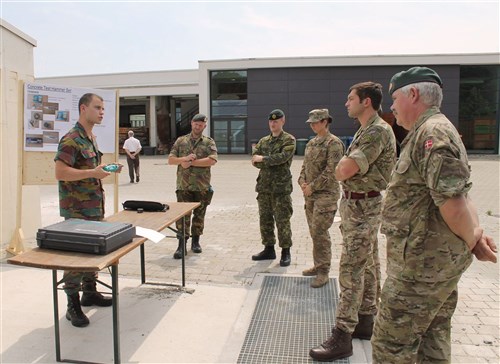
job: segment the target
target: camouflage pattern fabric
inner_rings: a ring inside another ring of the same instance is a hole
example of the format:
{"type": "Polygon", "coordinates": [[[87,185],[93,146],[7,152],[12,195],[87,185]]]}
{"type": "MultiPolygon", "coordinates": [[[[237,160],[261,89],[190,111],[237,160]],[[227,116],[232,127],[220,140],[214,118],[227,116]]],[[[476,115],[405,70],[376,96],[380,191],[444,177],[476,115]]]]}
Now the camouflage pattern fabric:
{"type": "MultiPolygon", "coordinates": [[[[198,159],[209,157],[217,161],[218,158],[216,145],[213,139],[207,136],[203,135],[195,141],[190,133],[177,139],[172,148],[169,156],[176,157],[182,157],[187,156],[192,153],[194,153],[198,159]]],[[[177,168],[177,190],[190,191],[207,191],[211,186],[211,167],[197,167],[183,168],[179,165],[177,168]]]]}
{"type": "Polygon", "coordinates": [[[256,192],[262,193],[290,194],[293,190],[292,181],[292,175],[290,169],[293,156],[295,152],[296,142],[294,137],[290,134],[283,131],[279,136],[275,137],[269,135],[259,140],[252,155],[260,155],[264,156],[264,160],[259,163],[255,163],[255,167],[260,169],[259,174],[257,179],[256,192]]]}
{"type": "Polygon", "coordinates": [[[426,282],[406,282],[389,276],[384,284],[382,292],[382,304],[375,320],[374,331],[371,341],[372,347],[372,363],[377,364],[422,363],[451,363],[451,318],[455,310],[458,299],[457,286],[460,276],[445,282],[430,283],[426,282]]]}
{"type": "MultiPolygon", "coordinates": [[[[102,218],[104,215],[104,191],[100,179],[90,178],[76,181],[59,181],[60,216],[67,218],[102,218]]],[[[94,138],[87,135],[81,124],[78,121],[75,126],[65,135],[61,139],[54,161],[60,160],[69,166],[78,169],[95,169],[101,162],[101,152],[99,152],[97,144],[94,138]]]]}
{"type": "Polygon", "coordinates": [[[340,196],[340,191],[339,184],[334,175],[335,168],[342,157],[344,153],[344,145],[340,139],[329,132],[325,136],[321,137],[317,136],[308,142],[305,151],[305,155],[298,182],[301,186],[304,182],[309,184],[313,192],[311,196],[305,197],[305,211],[310,233],[313,243],[313,259],[316,270],[328,274],[330,270],[331,262],[331,242],[329,230],[333,222],[337,207],[337,202],[340,196]]]}
{"type": "Polygon", "coordinates": [[[422,114],[403,142],[400,158],[394,169],[382,209],[382,231],[387,237],[387,279],[384,285],[380,307],[381,316],[375,322],[373,356],[380,363],[401,362],[399,354],[414,358],[418,356],[424,358],[436,358],[427,362],[450,363],[450,323],[456,304],[457,281],[472,262],[472,255],[466,243],[453,233],[440,215],[439,208],[447,199],[467,194],[470,189],[470,169],[465,148],[455,127],[435,106],[422,114]],[[398,305],[398,295],[409,301],[398,305]],[[423,316],[431,324],[428,328],[423,316]],[[405,321],[414,324],[404,326],[405,321]],[[404,337],[407,341],[396,339],[404,337]]]}
{"type": "Polygon", "coordinates": [[[276,223],[279,245],[282,248],[290,248],[292,245],[292,234],[290,220],[293,213],[292,200],[290,194],[259,193],[257,197],[259,212],[260,230],[261,234],[262,244],[267,246],[276,245],[276,240],[274,230],[274,224],[276,223]]]}
{"type": "Polygon", "coordinates": [[[176,224],[177,234],[177,238],[181,238],[185,231],[186,239],[193,235],[200,236],[203,234],[205,213],[208,206],[211,202],[213,195],[213,191],[211,188],[206,191],[196,191],[176,190],[177,202],[201,202],[200,206],[193,210],[193,213],[185,216],[185,218],[177,220],[176,224]],[[184,220],[185,224],[182,224],[184,220]],[[191,220],[191,216],[192,215],[192,222],[191,220]]]}
{"type": "MultiPolygon", "coordinates": [[[[348,199],[343,196],[340,203],[341,229],[343,241],[339,273],[340,299],[336,314],[336,325],[343,331],[352,333],[358,321],[358,314],[370,315],[376,313],[381,290],[380,285],[380,263],[378,253],[378,240],[377,236],[380,220],[381,196],[362,199],[348,199]]],[[[344,191],[363,193],[374,191],[381,191],[385,189],[389,180],[391,171],[396,161],[396,140],[391,126],[376,114],[368,122],[366,126],[361,128],[356,132],[353,140],[345,155],[354,160],[360,169],[355,175],[341,183],[344,191]]]]}
{"type": "Polygon", "coordinates": [[[378,241],[377,237],[382,196],[358,200],[342,198],[340,202],[340,210],[341,220],[340,229],[342,233],[343,243],[339,271],[340,296],[336,314],[336,325],[343,331],[352,333],[358,321],[358,314],[369,315],[377,313],[378,302],[380,295],[380,263],[378,253],[378,241]]]}
{"type": "Polygon", "coordinates": [[[382,191],[386,188],[396,159],[396,140],[391,126],[377,115],[367,122],[366,128],[359,128],[355,134],[352,142],[346,152],[346,156],[354,160],[361,170],[355,175],[341,183],[344,190],[354,192],[382,191]]]}

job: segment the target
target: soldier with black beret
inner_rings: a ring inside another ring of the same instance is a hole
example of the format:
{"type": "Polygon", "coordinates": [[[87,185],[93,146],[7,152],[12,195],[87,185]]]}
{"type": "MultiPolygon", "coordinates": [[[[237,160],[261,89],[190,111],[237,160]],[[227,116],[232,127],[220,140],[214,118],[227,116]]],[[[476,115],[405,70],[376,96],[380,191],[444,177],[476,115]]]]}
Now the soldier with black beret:
{"type": "Polygon", "coordinates": [[[290,248],[292,244],[292,235],[290,221],[293,211],[291,195],[293,189],[292,184],[292,175],[290,169],[296,145],[295,137],[284,131],[285,115],[281,109],[274,109],[269,115],[269,126],[271,134],[260,139],[255,148],[252,158],[252,165],[259,169],[256,188],[259,211],[259,217],[261,237],[264,250],[257,254],[252,256],[252,260],[261,260],[276,259],[275,247],[276,241],[274,230],[275,221],[278,234],[279,245],[282,249],[281,253],[280,266],[289,266],[291,262],[290,248]]]}

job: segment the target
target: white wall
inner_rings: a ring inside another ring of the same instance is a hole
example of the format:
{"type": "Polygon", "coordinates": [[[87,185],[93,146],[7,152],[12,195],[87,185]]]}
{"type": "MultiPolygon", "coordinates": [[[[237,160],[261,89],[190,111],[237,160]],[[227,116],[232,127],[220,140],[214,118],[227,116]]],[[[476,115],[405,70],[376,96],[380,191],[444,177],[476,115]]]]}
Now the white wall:
{"type": "Polygon", "coordinates": [[[33,49],[36,45],[36,41],[0,18],[0,45],[1,49],[0,90],[0,107],[1,111],[0,126],[0,211],[0,244],[2,251],[7,248],[16,230],[17,217],[21,208],[20,203],[23,190],[28,193],[35,218],[26,218],[26,235],[33,235],[33,226],[37,224],[36,211],[38,211],[38,223],[40,219],[40,205],[39,196],[36,192],[36,188],[32,186],[21,188],[22,137],[23,107],[23,82],[31,82],[34,78],[33,49]]]}

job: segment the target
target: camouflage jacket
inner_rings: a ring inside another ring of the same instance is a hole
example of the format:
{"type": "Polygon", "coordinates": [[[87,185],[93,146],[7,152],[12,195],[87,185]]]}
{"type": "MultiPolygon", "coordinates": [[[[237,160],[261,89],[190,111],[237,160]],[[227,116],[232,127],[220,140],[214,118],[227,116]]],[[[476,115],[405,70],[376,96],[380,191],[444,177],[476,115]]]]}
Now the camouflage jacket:
{"type": "Polygon", "coordinates": [[[387,274],[402,280],[436,282],[448,280],[462,274],[472,261],[472,256],[466,243],[452,232],[441,216],[439,208],[447,199],[467,194],[471,186],[469,181],[470,169],[465,148],[455,127],[435,106],[423,113],[403,142],[400,157],[394,169],[382,208],[382,231],[387,237],[387,274]]]}
{"type": "Polygon", "coordinates": [[[255,155],[260,155],[264,156],[264,160],[259,163],[255,163],[255,167],[260,169],[257,179],[256,192],[261,193],[289,194],[293,191],[292,180],[292,175],[290,169],[296,145],[296,139],[290,134],[284,131],[278,136],[274,138],[271,134],[262,138],[257,144],[253,153],[255,155]]]}
{"type": "MultiPolygon", "coordinates": [[[[216,145],[213,139],[207,136],[203,135],[197,140],[192,139],[191,134],[192,133],[179,137],[174,144],[170,152],[170,156],[175,157],[183,157],[193,153],[195,154],[197,159],[200,159],[208,157],[217,161],[218,158],[216,145]]],[[[211,189],[211,167],[195,167],[193,166],[186,169],[179,165],[177,168],[177,181],[176,186],[177,190],[200,191],[206,191],[211,189]]]]}
{"type": "Polygon", "coordinates": [[[396,140],[391,126],[376,114],[372,119],[368,121],[366,127],[358,129],[354,136],[353,140],[346,153],[346,156],[354,160],[359,167],[359,171],[355,175],[341,183],[345,191],[358,192],[381,191],[385,189],[390,178],[391,173],[396,161],[396,140]]]}
{"type": "Polygon", "coordinates": [[[303,183],[308,183],[313,193],[324,193],[333,194],[337,201],[340,196],[339,182],[335,178],[335,168],[342,157],[344,153],[344,145],[339,138],[328,132],[325,136],[321,137],[317,136],[308,142],[305,151],[305,155],[298,182],[300,186],[303,183]]]}
{"type": "MultiPolygon", "coordinates": [[[[59,181],[59,194],[60,216],[67,218],[87,218],[92,219],[104,217],[104,192],[101,180],[93,178],[88,178],[76,181],[59,181]]],[[[101,163],[101,152],[99,152],[95,137],[87,135],[81,124],[78,121],[73,128],[65,135],[60,140],[54,161],[61,161],[73,168],[80,169],[93,169],[101,163]]]]}

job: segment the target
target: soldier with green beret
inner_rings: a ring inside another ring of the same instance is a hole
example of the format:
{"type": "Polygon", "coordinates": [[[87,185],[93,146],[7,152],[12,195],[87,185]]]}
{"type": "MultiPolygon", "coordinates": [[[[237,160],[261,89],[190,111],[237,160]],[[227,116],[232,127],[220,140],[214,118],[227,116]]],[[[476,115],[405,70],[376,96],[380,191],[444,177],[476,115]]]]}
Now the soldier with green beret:
{"type": "Polygon", "coordinates": [[[173,256],[176,259],[182,259],[182,251],[186,252],[185,245],[183,249],[183,245],[184,236],[191,237],[191,250],[195,253],[201,253],[202,249],[199,241],[204,229],[204,222],[206,210],[212,199],[213,195],[213,190],[211,184],[211,167],[216,164],[218,158],[216,145],[214,139],[202,134],[207,125],[207,117],[203,114],[197,114],[192,118],[191,125],[191,133],[177,138],[169,154],[168,163],[171,165],[177,165],[177,171],[176,194],[178,202],[200,202],[201,205],[194,210],[192,216],[191,214],[176,222],[177,236],[179,242],[178,247],[173,256]]]}
{"type": "MultiPolygon", "coordinates": [[[[101,163],[101,153],[98,148],[96,138],[92,131],[94,126],[101,124],[104,116],[104,103],[102,97],[92,93],[86,93],[79,99],[79,120],[71,130],[61,138],[55,158],[55,176],[59,183],[59,193],[60,215],[65,218],[75,218],[98,221],[104,219],[104,192],[101,180],[111,174],[102,168],[106,165],[101,163]]],[[[81,311],[81,306],[112,306],[112,299],[105,297],[96,290],[97,272],[85,272],[65,271],[63,276],[64,290],[67,295],[68,301],[66,317],[75,327],[83,327],[89,325],[89,318],[81,311]],[[80,302],[79,294],[80,286],[84,291],[80,302]]],[[[122,165],[119,165],[117,172],[121,172],[122,165]]]]}
{"type": "Polygon", "coordinates": [[[458,297],[457,284],[461,276],[471,263],[474,255],[480,260],[496,262],[496,246],[491,237],[484,234],[475,208],[468,195],[471,186],[470,177],[470,168],[465,147],[455,127],[439,110],[443,98],[441,77],[433,70],[426,67],[414,67],[394,75],[390,82],[389,92],[393,101],[391,108],[397,119],[397,123],[409,131],[401,146],[401,154],[392,174],[383,205],[381,231],[387,236],[387,278],[383,286],[379,310],[375,323],[372,341],[373,363],[451,363],[451,319],[457,304],[458,297]]]}
{"type": "Polygon", "coordinates": [[[296,146],[296,140],[292,135],[284,131],[285,115],[281,109],[274,109],[269,115],[269,126],[271,134],[260,139],[253,152],[252,165],[259,169],[256,188],[259,211],[259,217],[261,237],[264,250],[252,256],[253,261],[276,259],[275,247],[276,241],[274,232],[275,222],[278,233],[279,246],[282,248],[281,253],[280,266],[289,266],[291,262],[290,249],[292,245],[292,235],[290,221],[293,211],[291,195],[293,189],[292,184],[292,175],[290,169],[296,146]]]}
{"type": "Polygon", "coordinates": [[[328,109],[316,109],[309,112],[309,117],[307,121],[316,136],[307,143],[303,163],[298,181],[303,193],[305,201],[305,211],[310,233],[313,243],[313,256],[314,266],[301,272],[305,276],[315,276],[310,285],[314,288],[319,288],[328,283],[332,256],[329,229],[333,222],[337,209],[337,202],[340,197],[340,188],[334,172],[337,165],[344,153],[345,148],[343,142],[329,131],[329,126],[332,121],[328,109]]]}
{"type": "Polygon", "coordinates": [[[382,86],[374,82],[363,82],[351,86],[346,105],[349,117],[357,119],[361,125],[354,137],[345,155],[339,162],[335,170],[335,178],[341,182],[343,191],[339,209],[341,217],[340,227],[343,240],[339,271],[340,298],[336,312],[336,318],[331,337],[322,344],[310,350],[310,356],[317,360],[335,360],[347,357],[352,355],[352,338],[370,340],[380,292],[380,265],[378,253],[378,229],[382,198],[381,191],[385,190],[396,160],[396,141],[391,126],[378,115],[382,100],[382,86]]]}

